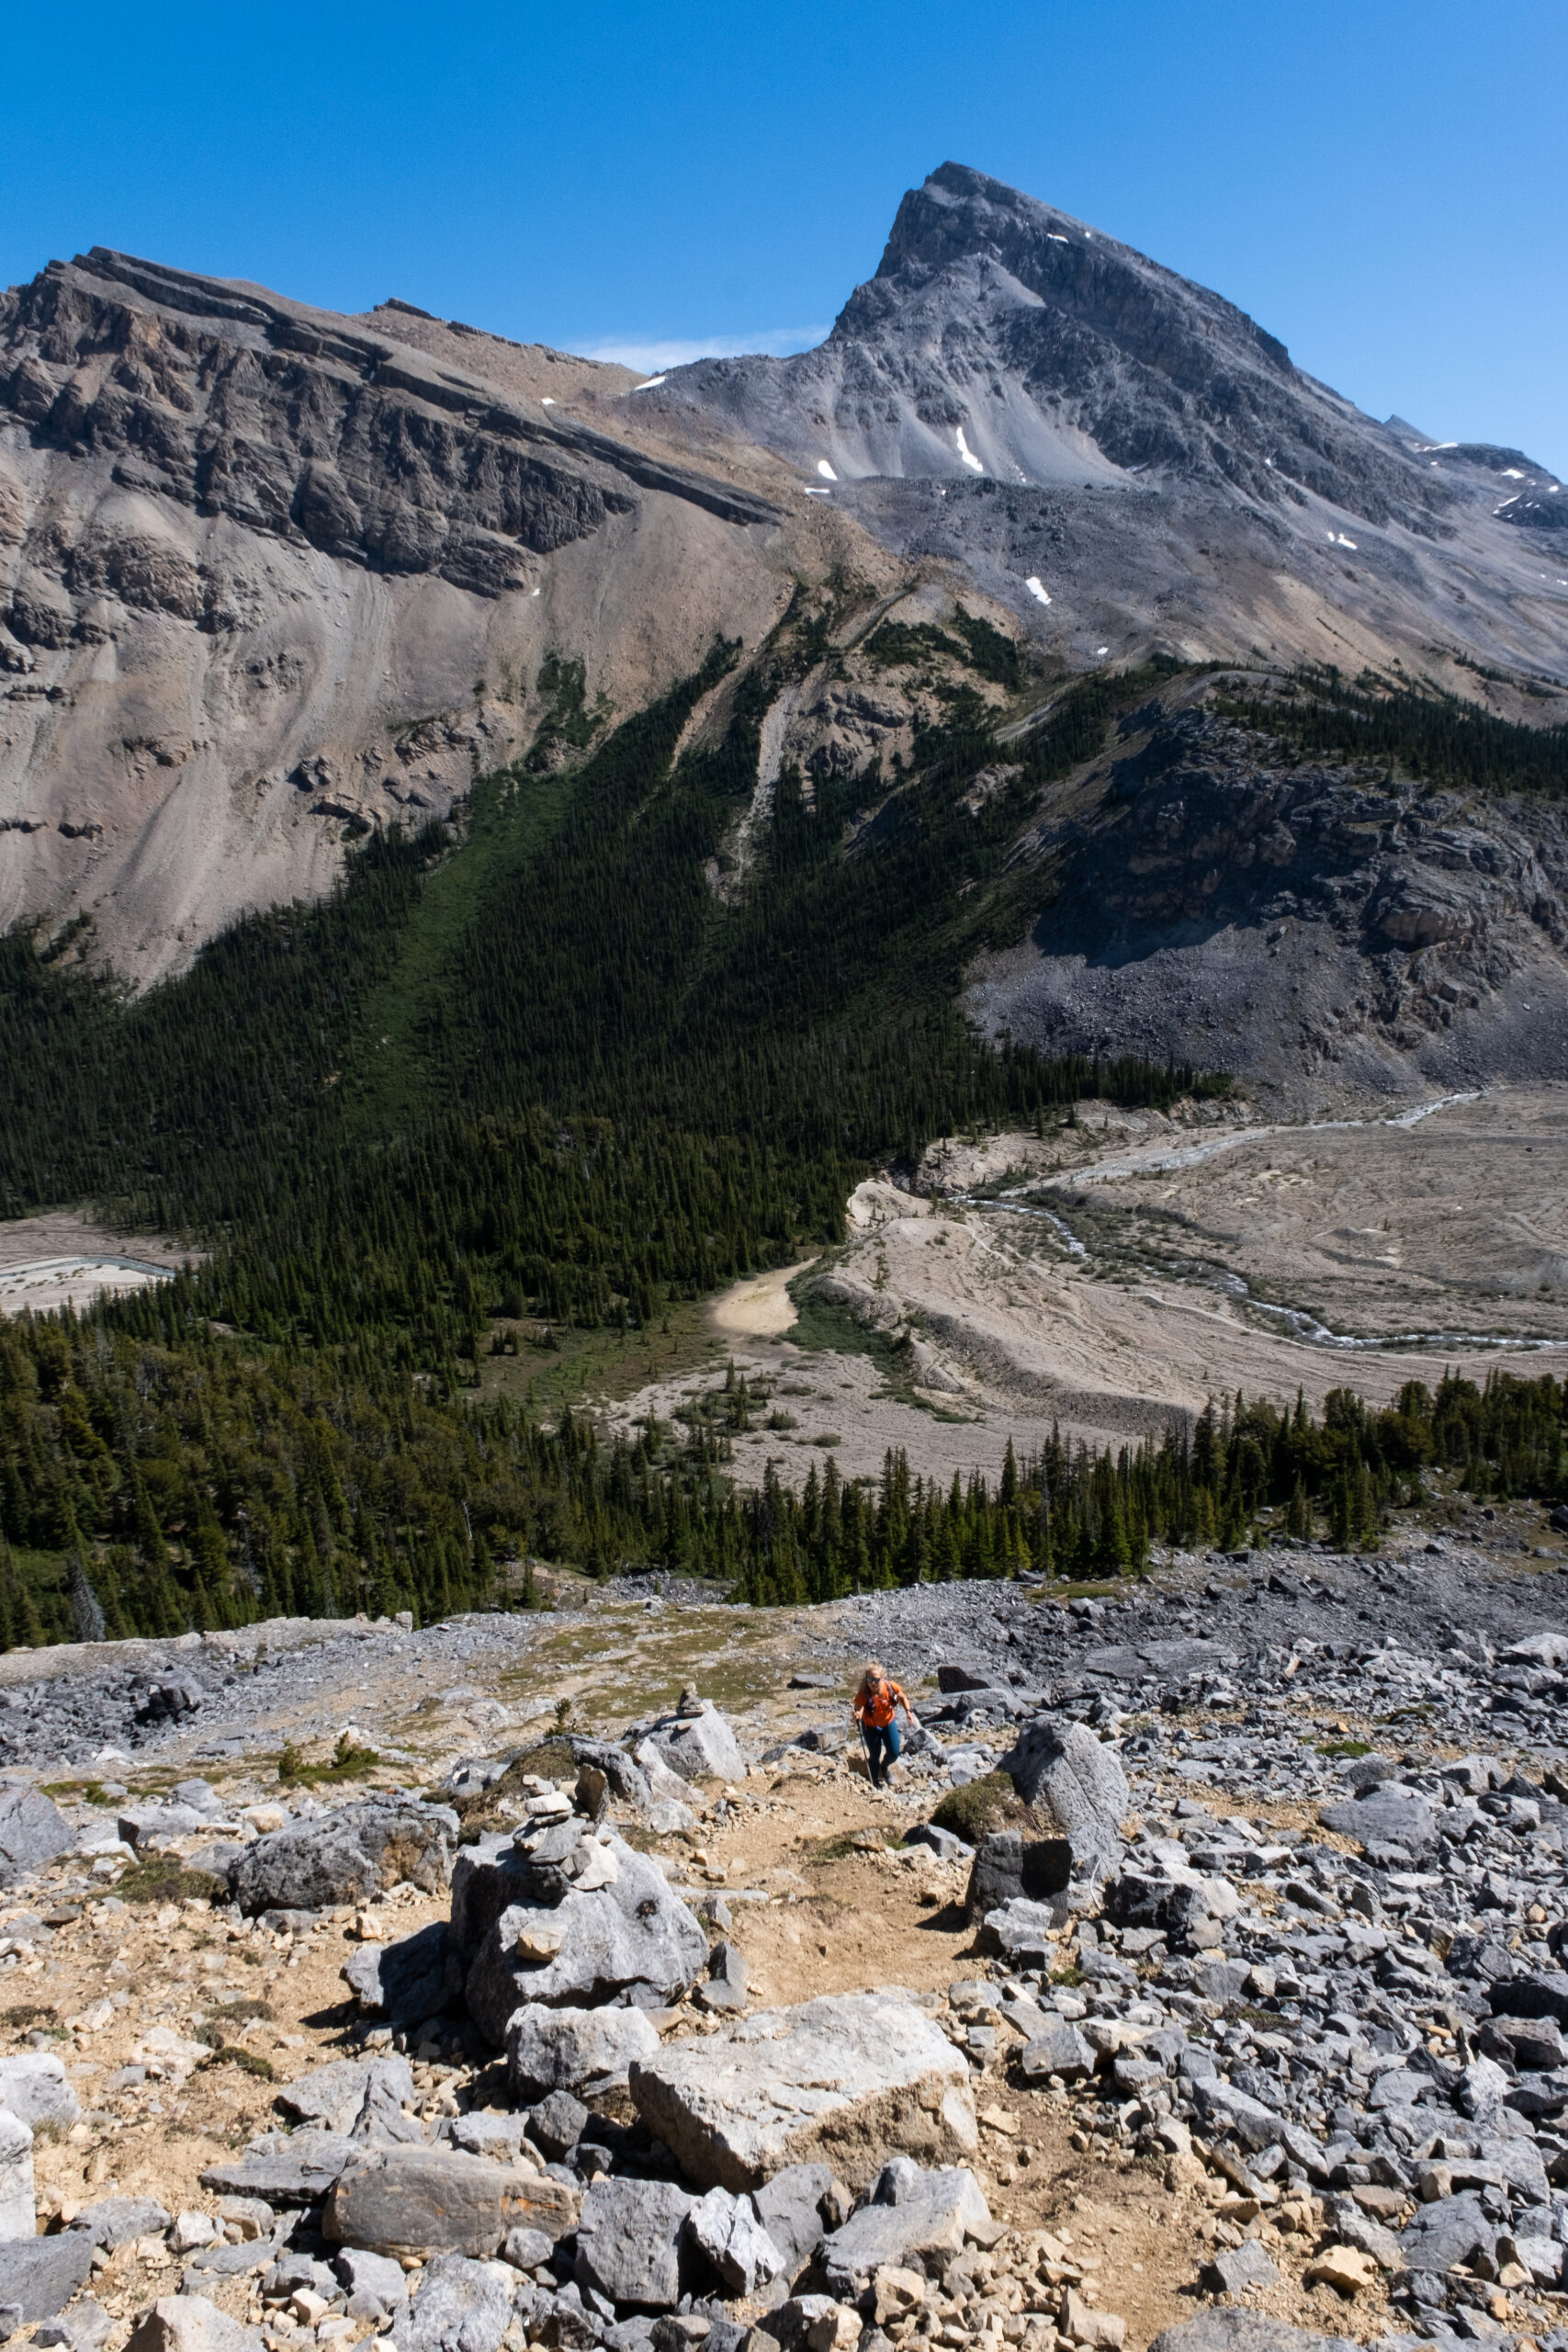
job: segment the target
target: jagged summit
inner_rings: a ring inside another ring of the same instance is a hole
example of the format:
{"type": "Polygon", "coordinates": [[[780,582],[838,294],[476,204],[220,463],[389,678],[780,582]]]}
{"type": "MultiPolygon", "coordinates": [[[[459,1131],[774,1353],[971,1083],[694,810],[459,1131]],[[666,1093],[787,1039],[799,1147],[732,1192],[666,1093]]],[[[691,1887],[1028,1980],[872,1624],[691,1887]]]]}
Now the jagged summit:
{"type": "Polygon", "coordinates": [[[1139,478],[1224,483],[1269,507],[1312,495],[1366,520],[1429,533],[1454,502],[1454,489],[1427,443],[1413,449],[1398,419],[1384,426],[1294,366],[1285,345],[1229,301],[1054,207],[959,164],[946,163],[902,200],[876,274],[851,295],[823,345],[790,358],[703,361],[671,374],[657,397],[719,409],[748,434],[843,481],[865,476],[976,477],[1021,485],[1129,485],[1139,478]]]}

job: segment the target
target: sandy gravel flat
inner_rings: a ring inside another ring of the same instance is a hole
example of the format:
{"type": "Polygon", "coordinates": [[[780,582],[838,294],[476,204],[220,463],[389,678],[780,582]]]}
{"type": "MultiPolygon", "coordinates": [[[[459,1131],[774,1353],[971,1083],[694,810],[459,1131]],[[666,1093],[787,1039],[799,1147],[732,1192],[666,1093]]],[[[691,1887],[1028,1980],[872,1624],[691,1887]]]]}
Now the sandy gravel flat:
{"type": "Polygon", "coordinates": [[[169,1238],[111,1229],[73,1210],[51,1212],[28,1218],[0,1221],[0,1317],[29,1311],[41,1314],[70,1306],[79,1312],[99,1296],[139,1290],[165,1278],[187,1259],[202,1255],[169,1238]]]}

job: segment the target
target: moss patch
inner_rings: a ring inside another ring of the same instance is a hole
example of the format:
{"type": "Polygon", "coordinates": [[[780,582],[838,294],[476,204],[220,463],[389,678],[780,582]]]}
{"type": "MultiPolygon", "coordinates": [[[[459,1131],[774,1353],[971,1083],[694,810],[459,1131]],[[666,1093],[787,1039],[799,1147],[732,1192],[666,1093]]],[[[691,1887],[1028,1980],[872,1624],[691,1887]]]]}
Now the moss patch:
{"type": "Polygon", "coordinates": [[[951,1792],[942,1801],[931,1816],[933,1826],[949,1830],[975,1847],[996,1830],[1008,1827],[1034,1826],[1029,1809],[1019,1797],[1010,1776],[997,1770],[951,1792]]]}

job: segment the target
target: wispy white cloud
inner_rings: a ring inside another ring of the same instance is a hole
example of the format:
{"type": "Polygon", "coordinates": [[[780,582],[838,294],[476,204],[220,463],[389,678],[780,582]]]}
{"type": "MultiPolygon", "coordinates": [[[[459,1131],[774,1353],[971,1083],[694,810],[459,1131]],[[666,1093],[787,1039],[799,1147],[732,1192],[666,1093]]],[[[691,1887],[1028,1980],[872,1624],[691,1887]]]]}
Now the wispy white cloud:
{"type": "Polygon", "coordinates": [[[582,356],[615,362],[649,373],[661,372],[709,356],[723,357],[759,354],[784,356],[814,347],[824,340],[829,329],[825,325],[764,330],[748,335],[666,340],[605,339],[582,345],[582,356]]]}

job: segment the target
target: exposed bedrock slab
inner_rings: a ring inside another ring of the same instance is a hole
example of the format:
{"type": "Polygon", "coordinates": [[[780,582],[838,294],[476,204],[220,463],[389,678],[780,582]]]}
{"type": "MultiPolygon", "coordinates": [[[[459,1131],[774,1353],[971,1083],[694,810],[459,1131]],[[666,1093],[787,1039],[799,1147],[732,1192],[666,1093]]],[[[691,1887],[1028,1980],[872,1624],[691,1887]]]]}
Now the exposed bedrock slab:
{"type": "Polygon", "coordinates": [[[678,2187],[666,2181],[601,2177],[585,2193],[577,2236],[575,2276],[580,2287],[594,2289],[617,2303],[657,2311],[673,2305],[680,2295],[679,2254],[682,2233],[696,2201],[678,2187]]]}
{"type": "Polygon", "coordinates": [[[789,2008],[760,2012],[706,2039],[670,2045],[630,2069],[630,2092],[641,2116],[671,2150],[688,2177],[705,2187],[751,2189],[788,2165],[823,2160],[853,2187],[869,2181],[894,2150],[935,2164],[967,2157],[978,2144],[967,2063],[925,2011],[892,1995],[826,1996],[789,2008]]]}
{"type": "MultiPolygon", "coordinates": [[[[599,1849],[615,1862],[614,1881],[584,1894],[574,1888],[552,1905],[518,1902],[502,1910],[486,1932],[468,1973],[465,1990],[471,2016],[489,2040],[500,2046],[512,2015],[525,2004],[592,2007],[632,1988],[644,1986],[651,2003],[675,1999],[706,1969],[709,1945],[701,1925],[649,1860],[615,1838],[599,1849]],[[547,1951],[550,1957],[536,1960],[526,1955],[547,1951]]],[[[513,1868],[497,1859],[491,1867],[504,1877],[513,1868]]],[[[470,1882],[470,1902],[479,1890],[470,1882]]]]}
{"type": "Polygon", "coordinates": [[[10,1885],[20,1872],[41,1865],[72,1849],[76,1836],[54,1804],[34,1788],[15,1784],[0,1792],[0,1886],[10,1885]]]}
{"type": "Polygon", "coordinates": [[[481,2259],[496,2255],[513,2227],[542,2229],[553,2238],[577,2224],[579,2195],[564,2184],[535,2171],[452,2151],[405,2148],[355,2149],[334,2186],[324,2209],[321,2233],[330,2241],[393,2256],[457,2253],[481,2259]]]}
{"type": "Polygon", "coordinates": [[[1214,2311],[1168,2327],[1155,2338],[1149,2352],[1359,2352],[1353,2339],[1301,2329],[1262,2313],[1241,2310],[1214,2311]]]}
{"type": "Polygon", "coordinates": [[[289,2133],[266,2133],[251,2142],[238,2158],[209,2167],[200,2177],[201,2186],[220,2192],[258,2198],[272,2205],[307,2205],[323,2199],[350,2158],[359,2152],[355,2143],[338,2133],[307,2128],[289,2133]]]}

